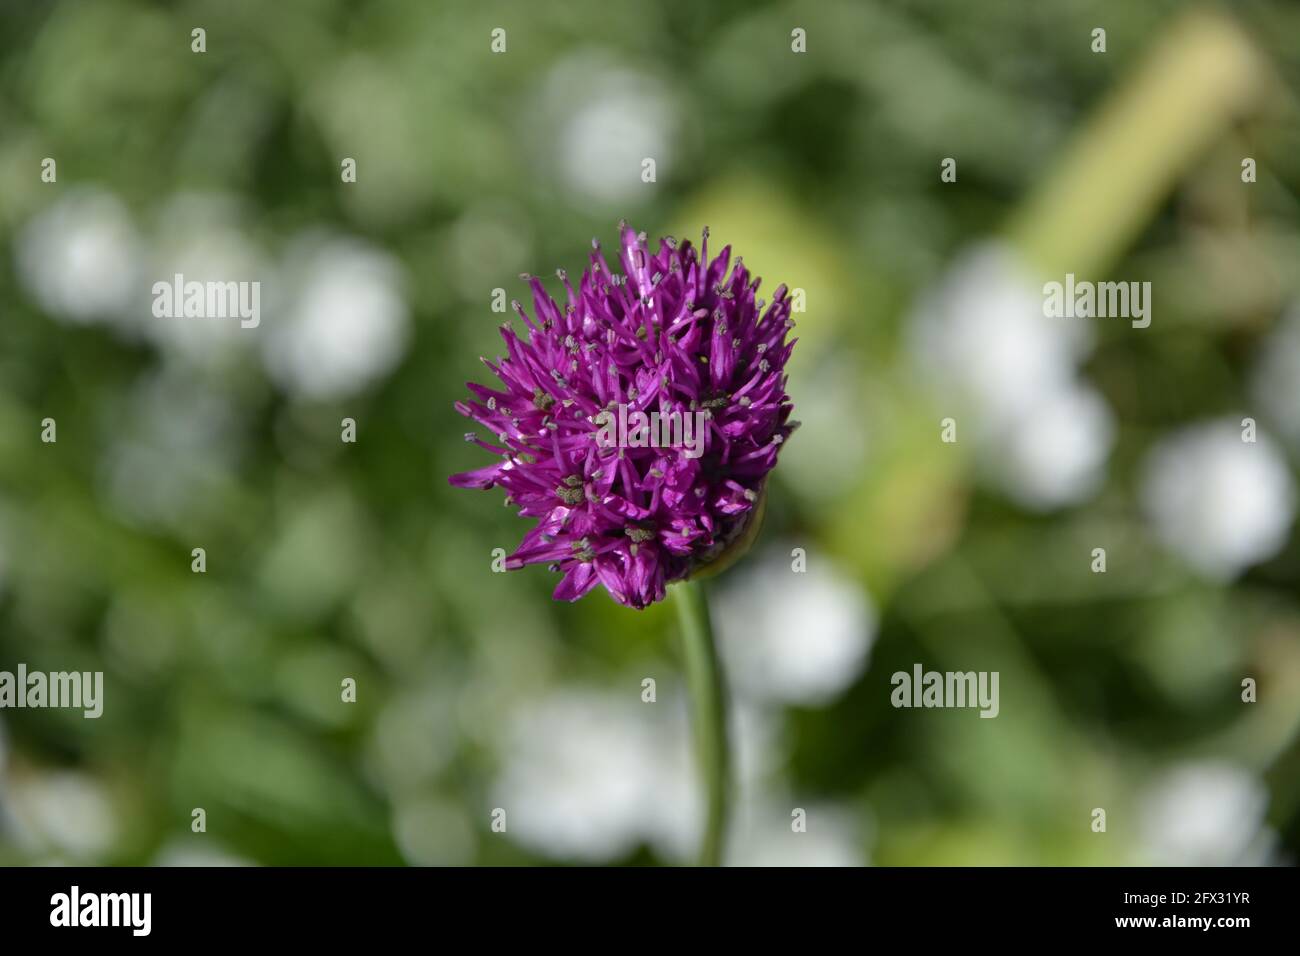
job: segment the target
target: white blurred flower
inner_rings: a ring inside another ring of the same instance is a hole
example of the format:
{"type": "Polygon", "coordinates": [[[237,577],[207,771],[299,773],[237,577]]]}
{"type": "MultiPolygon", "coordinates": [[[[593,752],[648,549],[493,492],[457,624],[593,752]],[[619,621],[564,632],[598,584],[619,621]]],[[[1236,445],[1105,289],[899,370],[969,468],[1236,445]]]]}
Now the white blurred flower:
{"type": "Polygon", "coordinates": [[[994,243],[974,248],[958,259],[937,287],[920,301],[909,322],[910,350],[946,414],[958,419],[960,435],[972,436],[982,470],[1005,493],[1025,507],[1042,510],[1078,503],[1092,493],[1102,481],[1114,436],[1113,416],[1099,393],[1079,380],[1078,368],[1091,347],[1092,331],[1087,320],[1044,317],[1042,292],[1030,281],[1013,252],[994,243]]]}
{"type": "Polygon", "coordinates": [[[230,867],[253,866],[253,862],[212,843],[210,835],[204,834],[172,839],[159,849],[151,865],[162,867],[230,867]]]}
{"type": "Polygon", "coordinates": [[[405,860],[413,866],[458,866],[472,863],[476,847],[472,824],[460,807],[452,803],[427,797],[412,797],[399,800],[393,810],[392,829],[394,839],[405,860]]]}
{"type": "MultiPolygon", "coordinates": [[[[698,852],[703,823],[698,777],[688,712],[682,702],[662,699],[656,706],[665,707],[667,730],[663,735],[657,761],[662,770],[658,778],[659,794],[644,825],[649,841],[663,858],[681,863],[693,860],[698,852]]],[[[752,706],[737,700],[728,709],[728,742],[731,750],[732,800],[733,820],[745,816],[752,801],[765,793],[779,761],[785,757],[781,749],[779,716],[773,711],[752,706]]]]}
{"type": "MultiPolygon", "coordinates": [[[[172,284],[177,273],[187,282],[258,282],[266,285],[274,276],[266,254],[242,231],[237,201],[221,195],[181,193],[170,198],[161,209],[144,291],[150,296],[134,310],[148,338],[163,349],[196,364],[209,364],[254,341],[257,333],[253,328],[242,328],[240,319],[232,317],[155,317],[152,311],[152,289],[155,282],[172,284]]],[[[260,301],[264,316],[266,299],[260,301]]]]}
{"type": "Polygon", "coordinates": [[[353,238],[308,237],[299,240],[288,256],[282,278],[284,301],[276,300],[275,315],[265,318],[264,361],[273,379],[290,393],[313,399],[334,399],[357,393],[390,372],[400,360],[408,343],[410,321],[401,266],[391,255],[366,242],[353,238]]]}
{"type": "Polygon", "coordinates": [[[1113,443],[1115,430],[1112,412],[1096,390],[1081,382],[1071,382],[1051,389],[1009,421],[997,437],[997,451],[987,466],[997,477],[1002,488],[1015,500],[1029,508],[1044,510],[1082,500],[1093,493],[1104,481],[1107,454],[1113,443]]]}
{"type": "Polygon", "coordinates": [[[875,611],[863,587],[841,575],[826,555],[808,556],[806,572],[792,571],[791,547],[783,546],[736,567],[716,593],[715,615],[721,648],[734,689],[747,698],[813,706],[828,702],[855,681],[866,665],[876,626],[875,611]]]}
{"type": "MultiPolygon", "coordinates": [[[[654,739],[660,709],[642,704],[631,692],[623,697],[592,691],[571,691],[555,694],[517,714],[510,746],[493,800],[507,812],[508,832],[522,843],[549,855],[587,861],[607,860],[632,851],[644,837],[659,800],[666,793],[662,746],[654,739]]],[[[672,796],[690,796],[689,790],[672,796]]]]}
{"type": "Polygon", "coordinates": [[[684,738],[661,719],[663,704],[646,705],[631,691],[622,696],[594,691],[572,690],[556,693],[516,714],[504,768],[494,791],[494,802],[507,811],[508,832],[523,844],[550,856],[595,862],[622,856],[652,836],[667,801],[676,805],[677,812],[693,819],[698,815],[692,788],[673,785],[682,770],[673,754],[684,738]]]}
{"type": "Polygon", "coordinates": [[[111,848],[117,837],[117,825],[111,804],[102,786],[92,777],[72,770],[10,778],[7,782],[8,807],[15,827],[15,843],[27,852],[53,852],[65,854],[79,861],[94,862],[111,848]]]}
{"type": "MultiPolygon", "coordinates": [[[[592,862],[618,859],[641,845],[650,845],[664,859],[685,862],[697,852],[703,817],[686,705],[660,683],[657,704],[642,703],[636,681],[624,693],[572,688],[560,689],[514,713],[503,753],[503,765],[492,791],[493,806],[506,809],[509,837],[548,857],[592,862]]],[[[777,728],[766,714],[741,706],[732,708],[730,726],[733,767],[738,806],[771,770],[777,728]]]]}
{"type": "Polygon", "coordinates": [[[1144,791],[1140,811],[1140,854],[1148,865],[1169,866],[1210,866],[1257,865],[1269,862],[1275,838],[1264,826],[1269,795],[1261,782],[1247,771],[1223,762],[1200,762],[1180,764],[1165,773],[1144,791]]]}
{"type": "Polygon", "coordinates": [[[1083,321],[1053,319],[1043,316],[1043,298],[1010,250],[993,244],[975,247],[958,258],[936,288],[923,298],[909,321],[910,347],[923,372],[946,397],[977,402],[983,417],[998,423],[1018,416],[1042,396],[1071,383],[1089,344],[1090,331],[1083,321]]]}
{"type": "Polygon", "coordinates": [[[16,262],[18,278],[36,303],[53,318],[81,324],[120,319],[131,303],[140,271],[139,241],[130,216],[124,205],[112,194],[89,188],[77,188],[37,214],[18,234],[16,242],[16,262]]]}
{"type": "Polygon", "coordinates": [[[664,86],[654,77],[622,66],[600,53],[578,55],[562,61],[552,72],[546,82],[542,115],[553,117],[560,127],[558,132],[547,131],[547,142],[557,144],[560,176],[567,187],[579,197],[614,204],[647,195],[641,178],[643,159],[655,159],[657,177],[663,178],[672,159],[674,110],[664,86]]]}
{"type": "Polygon", "coordinates": [[[166,525],[184,520],[195,501],[200,501],[233,478],[237,449],[235,412],[223,394],[170,367],[144,378],[134,386],[129,399],[130,414],[124,422],[114,418],[111,443],[106,452],[101,475],[108,499],[119,514],[136,523],[166,525]]]}
{"type": "Polygon", "coordinates": [[[727,866],[819,867],[852,867],[867,865],[859,830],[845,809],[832,805],[787,806],[770,801],[741,809],[728,841],[727,866]],[[794,830],[794,809],[803,809],[803,832],[794,830]]]}
{"type": "Polygon", "coordinates": [[[1225,419],[1187,427],[1163,439],[1147,456],[1140,493],[1143,509],[1161,542],[1199,572],[1214,579],[1231,579],[1249,566],[1272,557],[1285,545],[1295,513],[1295,489],[1287,463],[1277,447],[1261,433],[1255,442],[1243,442],[1239,419],[1225,419]]]}
{"type": "Polygon", "coordinates": [[[1252,378],[1252,392],[1256,400],[1270,415],[1286,438],[1295,446],[1300,447],[1300,303],[1296,303],[1269,335],[1261,350],[1252,378]]]}

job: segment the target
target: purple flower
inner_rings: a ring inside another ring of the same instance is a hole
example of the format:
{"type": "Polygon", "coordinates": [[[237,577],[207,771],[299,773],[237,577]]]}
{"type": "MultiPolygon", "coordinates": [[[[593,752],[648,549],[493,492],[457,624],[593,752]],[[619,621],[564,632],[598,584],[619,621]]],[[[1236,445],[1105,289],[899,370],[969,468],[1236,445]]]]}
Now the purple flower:
{"type": "Polygon", "coordinates": [[[507,322],[502,331],[508,355],[495,363],[483,360],[501,382],[501,390],[469,383],[474,399],[455,403],[457,411],[481,424],[496,440],[468,433],[466,439],[500,456],[494,464],[450,478],[455,487],[504,488],[520,515],[538,520],[506,563],[509,569],[542,562],[563,573],[553,597],[572,602],[601,583],[618,602],[639,609],[664,597],[666,584],[690,575],[738,543],[757,522],[766,478],[793,428],[784,367],[796,340],[786,341],[792,305],[783,284],[767,307],[755,297],[761,280],[751,277],[738,256],[730,271],[730,246],[709,262],[707,228],[700,249],[667,237],[651,255],[645,237],[621,223],[620,273],[612,271],[596,243],[576,291],[563,270],[558,272],[567,297],[563,307],[554,301],[537,278],[525,276],[533,292],[533,316],[512,302],[529,333],[522,340],[507,322]]]}

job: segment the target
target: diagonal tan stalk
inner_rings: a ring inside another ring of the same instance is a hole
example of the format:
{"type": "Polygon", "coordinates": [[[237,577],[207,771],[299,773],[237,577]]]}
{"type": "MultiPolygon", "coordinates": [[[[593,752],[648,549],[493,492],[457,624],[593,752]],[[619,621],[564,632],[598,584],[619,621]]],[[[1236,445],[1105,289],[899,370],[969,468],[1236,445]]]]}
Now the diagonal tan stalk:
{"type": "Polygon", "coordinates": [[[1175,20],[1135,74],[1115,90],[1075,136],[1049,174],[1008,225],[1009,237],[1041,277],[1057,277],[1066,272],[1086,275],[1105,270],[1150,219],[1194,159],[1240,117],[1258,109],[1273,85],[1272,73],[1250,39],[1229,16],[1204,9],[1194,9],[1175,20]]]}

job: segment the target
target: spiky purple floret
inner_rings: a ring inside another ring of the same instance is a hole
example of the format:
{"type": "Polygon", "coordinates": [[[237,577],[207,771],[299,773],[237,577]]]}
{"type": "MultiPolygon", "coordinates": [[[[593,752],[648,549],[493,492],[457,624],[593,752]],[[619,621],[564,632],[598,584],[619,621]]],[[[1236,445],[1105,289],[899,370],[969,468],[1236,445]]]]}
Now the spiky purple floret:
{"type": "Polygon", "coordinates": [[[709,262],[707,228],[700,249],[665,238],[652,256],[644,236],[621,223],[620,273],[612,272],[596,242],[576,291],[563,270],[559,272],[568,300],[559,307],[536,277],[529,277],[535,315],[511,303],[529,331],[521,340],[508,323],[501,328],[508,355],[495,363],[483,360],[503,385],[503,391],[469,383],[473,399],[456,403],[456,410],[486,427],[496,442],[468,433],[465,438],[501,457],[494,465],[450,477],[453,486],[475,488],[504,487],[520,515],[538,520],[505,564],[510,569],[543,562],[564,573],[553,597],[572,602],[601,583],[619,603],[640,609],[664,597],[666,586],[716,557],[746,529],[783,442],[793,429],[784,367],[796,340],[786,341],[792,305],[783,284],[765,310],[756,295],[761,280],[751,277],[738,256],[729,273],[730,246],[709,262]],[[633,411],[687,414],[702,410],[708,420],[703,455],[691,459],[681,447],[607,447],[598,440],[598,414],[624,404],[633,411]]]}

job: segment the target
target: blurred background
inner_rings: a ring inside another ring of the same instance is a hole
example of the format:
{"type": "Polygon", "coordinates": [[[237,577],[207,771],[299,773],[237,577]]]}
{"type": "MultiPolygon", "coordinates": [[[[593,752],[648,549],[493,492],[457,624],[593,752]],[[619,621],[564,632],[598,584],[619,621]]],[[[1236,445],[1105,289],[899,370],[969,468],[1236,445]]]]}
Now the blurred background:
{"type": "Polygon", "coordinates": [[[546,569],[492,573],[493,548],[513,549],[526,527],[491,494],[452,490],[446,476],[487,463],[451,407],[500,347],[492,292],[524,298],[518,274],[581,270],[593,235],[609,246],[621,216],[655,237],[712,231],[765,280],[806,290],[789,386],[802,427],[782,455],[759,545],[714,588],[732,695],[740,781],[730,859],[738,864],[1288,864],[1300,843],[1300,539],[1294,529],[1300,443],[1299,6],[1282,0],[1203,7],[1173,2],[617,2],[29,2],[0,0],[0,669],[104,671],[104,711],[0,710],[0,864],[376,864],[675,863],[691,859],[700,818],[672,611],[632,612],[597,593],[573,606],[552,603],[546,569]],[[179,271],[188,279],[261,282],[262,324],[153,317],[150,287],[179,271]],[[891,673],[927,669],[1000,671],[1000,715],[890,707],[891,673]],[[1042,317],[1042,282],[1087,279],[1152,282],[1152,323],[1042,317]],[[341,419],[356,419],[357,443],[340,442],[341,419]]]}

